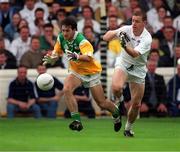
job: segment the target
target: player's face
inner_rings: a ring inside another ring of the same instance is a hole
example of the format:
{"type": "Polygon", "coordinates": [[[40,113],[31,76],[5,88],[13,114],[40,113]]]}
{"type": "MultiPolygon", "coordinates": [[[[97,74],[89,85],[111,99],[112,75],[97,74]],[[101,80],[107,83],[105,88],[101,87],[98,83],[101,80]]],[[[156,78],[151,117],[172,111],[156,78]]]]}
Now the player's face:
{"type": "Polygon", "coordinates": [[[68,26],[62,25],[61,32],[62,30],[63,35],[66,40],[72,40],[74,36],[75,32],[76,31],[72,29],[71,26],[68,26]]]}
{"type": "Polygon", "coordinates": [[[140,36],[143,31],[145,26],[145,22],[143,20],[141,16],[133,16],[132,19],[132,24],[133,32],[135,36],[140,36]]]}

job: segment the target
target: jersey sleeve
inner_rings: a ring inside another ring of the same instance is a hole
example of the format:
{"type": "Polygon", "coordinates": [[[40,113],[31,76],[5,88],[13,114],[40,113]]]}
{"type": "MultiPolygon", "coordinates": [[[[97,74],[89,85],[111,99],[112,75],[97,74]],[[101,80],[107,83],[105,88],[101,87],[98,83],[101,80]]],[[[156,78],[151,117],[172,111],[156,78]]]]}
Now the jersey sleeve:
{"type": "Polygon", "coordinates": [[[93,47],[89,41],[85,39],[81,41],[79,45],[80,50],[83,56],[84,55],[89,55],[87,56],[93,57],[93,53],[94,51],[93,47]]]}
{"type": "Polygon", "coordinates": [[[122,26],[124,27],[121,27],[115,30],[116,34],[116,37],[120,39],[120,34],[122,31],[126,33],[127,31],[127,26],[122,26]]]}
{"type": "Polygon", "coordinates": [[[61,47],[61,45],[60,38],[58,37],[54,46],[53,54],[54,53],[59,55],[57,56],[62,56],[63,55],[63,51],[61,47]]]}
{"type": "Polygon", "coordinates": [[[152,39],[151,37],[146,37],[146,39],[142,40],[141,41],[134,49],[135,50],[139,52],[140,54],[144,54],[145,53],[151,49],[151,45],[152,39]]]}

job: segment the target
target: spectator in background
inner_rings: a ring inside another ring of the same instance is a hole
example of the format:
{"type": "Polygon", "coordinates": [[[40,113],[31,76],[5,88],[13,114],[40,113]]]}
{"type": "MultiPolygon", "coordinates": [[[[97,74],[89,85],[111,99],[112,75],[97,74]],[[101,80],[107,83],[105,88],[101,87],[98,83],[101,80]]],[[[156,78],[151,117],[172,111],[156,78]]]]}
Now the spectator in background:
{"type": "Polygon", "coordinates": [[[4,44],[3,48],[4,46],[3,50],[4,49],[10,50],[10,42],[5,36],[4,31],[3,33],[3,29],[0,25],[0,39],[3,39],[4,43],[4,44]]]}
{"type": "Polygon", "coordinates": [[[149,60],[156,61],[158,64],[159,58],[159,50],[155,49],[151,49],[149,56],[149,60]]]}
{"type": "Polygon", "coordinates": [[[167,86],[168,90],[168,100],[170,104],[170,115],[173,116],[180,116],[180,59],[179,57],[177,64],[177,74],[174,75],[169,81],[167,86]],[[174,93],[175,91],[175,95],[174,93]]]}
{"type": "Polygon", "coordinates": [[[87,40],[92,44],[94,51],[93,53],[95,54],[99,49],[100,38],[98,34],[94,32],[93,28],[91,27],[93,26],[85,26],[83,29],[83,33],[87,40]]]}
{"type": "Polygon", "coordinates": [[[0,50],[4,51],[5,54],[7,59],[6,60],[6,61],[8,65],[8,68],[10,64],[12,66],[10,67],[14,67],[12,68],[16,67],[17,63],[16,65],[16,59],[14,55],[8,50],[6,49],[5,44],[5,39],[0,37],[0,50]]]}
{"type": "MultiPolygon", "coordinates": [[[[39,89],[36,82],[35,81],[35,85],[38,97],[37,100],[39,106],[40,106],[42,114],[43,114],[43,116],[50,118],[56,118],[56,114],[58,105],[58,103],[63,94],[62,93],[63,84],[55,77],[53,75],[54,80],[54,84],[53,88],[47,91],[43,91],[39,89]],[[57,90],[55,89],[58,89],[59,92],[58,93],[56,92],[57,90]]],[[[44,73],[48,71],[47,70],[45,66],[43,65],[38,65],[37,70],[37,71],[39,75],[44,73]]]]}
{"type": "Polygon", "coordinates": [[[64,9],[59,9],[56,14],[57,19],[52,22],[53,26],[54,29],[53,34],[57,37],[59,33],[61,30],[61,28],[60,30],[62,20],[64,20],[66,18],[67,14],[66,10],[64,9]]]}
{"type": "MultiPolygon", "coordinates": [[[[53,33],[53,25],[50,23],[46,23],[43,27],[44,31],[44,35],[40,36],[40,49],[43,54],[43,55],[47,54],[49,50],[52,50],[56,41],[56,37],[53,33]]],[[[64,63],[63,65],[62,60],[60,57],[53,66],[52,65],[48,65],[48,67],[55,67],[60,66],[62,68],[64,68],[64,63]]]]}
{"type": "Polygon", "coordinates": [[[110,5],[107,10],[107,26],[109,29],[109,19],[112,15],[113,16],[117,18],[116,21],[117,19],[117,24],[118,26],[124,22],[124,18],[123,17],[125,16],[123,16],[121,11],[115,6],[114,5],[110,5]]]}
{"type": "Polygon", "coordinates": [[[180,22],[179,24],[180,20],[180,15],[178,15],[175,19],[174,17],[173,23],[173,27],[177,29],[175,30],[178,30],[180,33],[180,22]]]}
{"type": "Polygon", "coordinates": [[[54,1],[51,6],[50,14],[49,15],[48,20],[51,24],[52,23],[56,20],[57,20],[57,16],[55,15],[57,15],[57,11],[61,8],[60,4],[58,2],[54,1]]]}
{"type": "Polygon", "coordinates": [[[46,23],[43,27],[44,33],[43,31],[44,35],[40,36],[40,49],[44,52],[42,53],[47,54],[48,49],[49,50],[52,50],[56,40],[56,38],[53,34],[53,25],[50,23],[46,23]]]}
{"type": "Polygon", "coordinates": [[[20,12],[22,18],[27,20],[27,21],[29,25],[34,22],[35,18],[35,10],[38,8],[42,8],[44,11],[44,15],[45,13],[44,17],[44,21],[45,19],[46,21],[49,14],[49,11],[47,5],[40,1],[36,2],[36,0],[25,0],[25,4],[24,7],[20,12]]]}
{"type": "Polygon", "coordinates": [[[175,48],[176,60],[180,59],[180,43],[179,43],[175,46],[174,50],[175,48]]]}
{"type": "Polygon", "coordinates": [[[157,62],[158,60],[158,65],[156,66],[161,67],[165,67],[163,66],[167,63],[164,63],[164,60],[165,56],[164,58],[165,54],[164,51],[160,49],[160,44],[159,39],[155,38],[153,38],[151,45],[151,56],[149,57],[153,56],[157,56],[155,57],[158,58],[157,62]]]}
{"type": "Polygon", "coordinates": [[[15,57],[17,61],[17,65],[21,64],[20,63],[20,60],[24,53],[28,51],[30,48],[30,43],[31,39],[29,35],[29,28],[26,26],[22,26],[24,27],[21,27],[20,31],[20,35],[17,39],[13,40],[11,46],[10,51],[15,57]]]}
{"type": "Polygon", "coordinates": [[[168,12],[169,10],[171,15],[174,19],[175,18],[180,14],[180,0],[164,0],[164,2],[166,6],[168,8],[168,12]]]}
{"type": "MultiPolygon", "coordinates": [[[[18,30],[19,30],[24,26],[25,26],[29,27],[28,22],[27,23],[26,19],[21,19],[18,26],[18,30]]],[[[31,35],[31,32],[30,33],[31,35]]]]}
{"type": "Polygon", "coordinates": [[[156,115],[154,116],[162,117],[167,116],[168,112],[167,105],[167,94],[165,82],[163,76],[155,73],[155,72],[157,65],[157,60],[153,60],[150,53],[149,59],[147,65],[148,70],[147,74],[145,78],[145,90],[140,110],[140,114],[141,116],[145,116],[156,115]]]}
{"type": "Polygon", "coordinates": [[[139,7],[139,3],[138,0],[129,0],[129,5],[130,3],[129,7],[125,8],[123,11],[123,12],[125,19],[126,20],[130,19],[132,17],[133,11],[136,7],[139,7]]]}
{"type": "Polygon", "coordinates": [[[20,14],[23,19],[27,20],[28,24],[29,25],[34,22],[34,18],[35,6],[35,0],[25,0],[24,8],[20,11],[20,14]]]}
{"type": "Polygon", "coordinates": [[[9,0],[11,1],[11,5],[16,11],[17,12],[18,12],[23,9],[25,1],[26,0],[9,0]]]}
{"type": "Polygon", "coordinates": [[[77,22],[77,26],[78,32],[83,32],[83,29],[85,25],[85,21],[87,20],[91,20],[92,22],[94,32],[99,33],[100,33],[100,26],[99,21],[98,23],[95,19],[94,21],[94,16],[93,16],[94,14],[93,9],[89,6],[84,6],[82,10],[82,12],[83,18],[77,22]]]}
{"type": "Polygon", "coordinates": [[[10,0],[0,0],[0,24],[2,27],[4,29],[6,25],[10,23],[12,19],[12,17],[15,12],[15,11],[10,5],[10,0]]]}
{"type": "Polygon", "coordinates": [[[40,50],[40,41],[38,36],[32,36],[31,41],[30,48],[31,46],[30,50],[29,50],[23,54],[20,61],[20,65],[26,66],[28,68],[37,68],[37,67],[41,62],[42,64],[43,54],[40,50]]]}
{"type": "Polygon", "coordinates": [[[42,8],[44,11],[44,20],[47,21],[48,19],[49,14],[49,10],[48,5],[43,1],[45,0],[36,0],[35,6],[35,10],[38,8],[42,8]]]}
{"type": "Polygon", "coordinates": [[[44,34],[43,31],[44,33],[43,29],[43,25],[48,22],[47,21],[47,20],[44,19],[45,12],[44,11],[42,8],[37,8],[34,13],[36,15],[34,15],[35,17],[33,22],[29,25],[30,29],[30,31],[34,31],[30,34],[33,35],[39,35],[39,36],[44,34]]]}
{"type": "MultiPolygon", "coordinates": [[[[75,89],[74,93],[73,93],[78,105],[78,109],[80,113],[84,114],[89,118],[95,118],[95,111],[92,105],[92,98],[90,96],[89,88],[85,88],[82,86],[78,87],[77,89],[75,89]]],[[[69,118],[71,117],[70,113],[68,109],[66,109],[64,114],[65,118],[69,118]]]]}
{"type": "Polygon", "coordinates": [[[163,0],[152,0],[152,8],[148,10],[150,11],[147,11],[146,15],[147,13],[147,19],[148,25],[149,23],[151,27],[152,25],[152,24],[158,20],[158,9],[159,7],[163,7],[164,5],[164,4],[163,0]]]}
{"type": "Polygon", "coordinates": [[[6,51],[4,50],[0,50],[0,70],[3,69],[15,69],[16,68],[16,64],[11,64],[9,61],[8,63],[8,59],[6,55],[6,51]]]}
{"type": "Polygon", "coordinates": [[[34,91],[33,83],[27,78],[27,68],[23,66],[19,66],[17,70],[17,77],[10,83],[8,93],[9,91],[7,101],[8,101],[7,108],[7,114],[8,118],[14,118],[16,112],[20,112],[24,113],[29,112],[33,112],[35,118],[40,118],[41,116],[40,108],[39,107],[36,103],[36,99],[34,91]]]}
{"type": "Polygon", "coordinates": [[[36,29],[35,34],[35,35],[40,36],[44,35],[44,31],[43,26],[45,25],[45,21],[42,19],[35,19],[34,23],[35,27],[35,31],[36,29]]]}
{"type": "Polygon", "coordinates": [[[4,30],[6,37],[11,41],[18,37],[19,35],[18,26],[20,22],[21,18],[20,14],[19,13],[15,13],[12,17],[12,21],[8,24],[6,26],[4,30]]]}
{"type": "Polygon", "coordinates": [[[173,27],[173,18],[170,16],[165,16],[163,19],[163,27],[157,31],[157,32],[153,34],[153,37],[158,38],[160,40],[164,39],[163,30],[165,27],[171,27],[169,26],[173,27]]]}
{"type": "Polygon", "coordinates": [[[162,6],[158,8],[157,11],[158,16],[157,20],[156,20],[151,23],[151,27],[153,28],[153,33],[155,33],[159,30],[164,26],[164,19],[167,15],[167,11],[165,7],[162,6]]]}
{"type": "Polygon", "coordinates": [[[163,65],[161,65],[165,67],[169,67],[173,66],[174,50],[174,43],[175,29],[171,26],[167,27],[164,27],[163,29],[163,33],[164,39],[161,39],[160,48],[163,52],[163,56],[161,56],[161,60],[163,65]]]}
{"type": "Polygon", "coordinates": [[[83,19],[82,11],[84,6],[89,6],[89,0],[78,0],[78,3],[76,7],[72,10],[70,14],[75,17],[78,21],[82,19],[83,19]]]}

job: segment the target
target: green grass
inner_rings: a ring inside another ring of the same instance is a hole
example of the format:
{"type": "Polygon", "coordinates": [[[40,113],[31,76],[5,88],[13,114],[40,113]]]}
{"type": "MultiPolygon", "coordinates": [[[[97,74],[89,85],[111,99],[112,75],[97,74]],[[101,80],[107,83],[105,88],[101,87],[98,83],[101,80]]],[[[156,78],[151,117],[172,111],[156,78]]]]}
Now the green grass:
{"type": "MultiPolygon", "coordinates": [[[[139,151],[137,152],[144,151],[180,151],[180,118],[154,118],[144,119],[142,118],[136,121],[134,128],[135,134],[135,138],[128,138],[123,136],[123,129],[117,133],[113,131],[112,121],[110,118],[100,119],[83,119],[84,129],[80,132],[76,132],[69,130],[68,125],[71,122],[70,119],[61,119],[52,120],[46,119],[36,120],[32,118],[17,118],[12,120],[4,119],[0,119],[0,151],[139,151]]],[[[123,124],[126,122],[123,120],[123,124]]]]}

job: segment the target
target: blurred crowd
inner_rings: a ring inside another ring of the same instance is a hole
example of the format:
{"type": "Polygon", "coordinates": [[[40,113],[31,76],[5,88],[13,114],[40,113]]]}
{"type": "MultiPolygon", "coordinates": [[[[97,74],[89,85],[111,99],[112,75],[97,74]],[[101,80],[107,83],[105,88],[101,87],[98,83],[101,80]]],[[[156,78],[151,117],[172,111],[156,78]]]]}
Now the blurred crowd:
{"type": "MultiPolygon", "coordinates": [[[[59,32],[60,32],[61,21],[68,16],[73,16],[77,21],[77,31],[82,32],[86,38],[90,41],[94,48],[94,56],[100,61],[100,43],[101,39],[100,20],[100,0],[20,0],[0,0],[0,69],[16,69],[20,67],[33,68],[37,68],[42,62],[43,56],[48,53],[49,50],[52,50],[59,32]]],[[[113,30],[125,25],[131,24],[131,17],[133,12],[138,11],[147,14],[147,23],[146,27],[151,34],[153,38],[149,60],[147,65],[148,69],[146,89],[142,104],[141,111],[143,113],[149,112],[153,108],[166,114],[171,112],[171,115],[180,115],[180,85],[180,65],[176,64],[180,56],[180,0],[106,0],[107,24],[107,30],[113,30]],[[148,73],[155,73],[155,67],[177,67],[178,74],[173,77],[166,86],[163,76],[159,79],[152,81],[151,74],[148,73]],[[160,82],[154,86],[153,82],[160,82]],[[173,83],[174,79],[176,83],[173,83]]],[[[107,50],[107,64],[108,68],[114,67],[115,58],[121,53],[122,48],[118,39],[114,39],[108,43],[107,50]]],[[[62,56],[53,66],[49,65],[47,67],[54,67],[67,68],[66,56],[62,56]]]]}
{"type": "MultiPolygon", "coordinates": [[[[100,24],[100,0],[24,0],[20,1],[14,0],[0,0],[0,44],[1,56],[5,53],[5,58],[0,60],[1,69],[7,69],[16,68],[20,65],[24,65],[30,68],[36,68],[41,61],[43,56],[50,50],[52,50],[58,34],[61,30],[60,28],[61,22],[65,17],[70,15],[76,18],[77,22],[77,31],[84,33],[85,37],[91,42],[94,48],[94,54],[96,58],[100,60],[100,24]]],[[[159,53],[158,67],[170,67],[174,66],[174,58],[180,58],[179,48],[180,14],[180,0],[106,0],[107,24],[107,30],[112,29],[116,29],[121,26],[131,24],[131,16],[134,11],[139,11],[147,14],[147,28],[153,37],[152,49],[157,49],[159,53]]],[[[122,50],[118,40],[113,40],[108,43],[108,59],[107,63],[108,67],[113,67],[114,65],[115,58],[122,50]]],[[[62,57],[54,66],[64,68],[68,67],[65,63],[66,57],[62,57]]]]}

